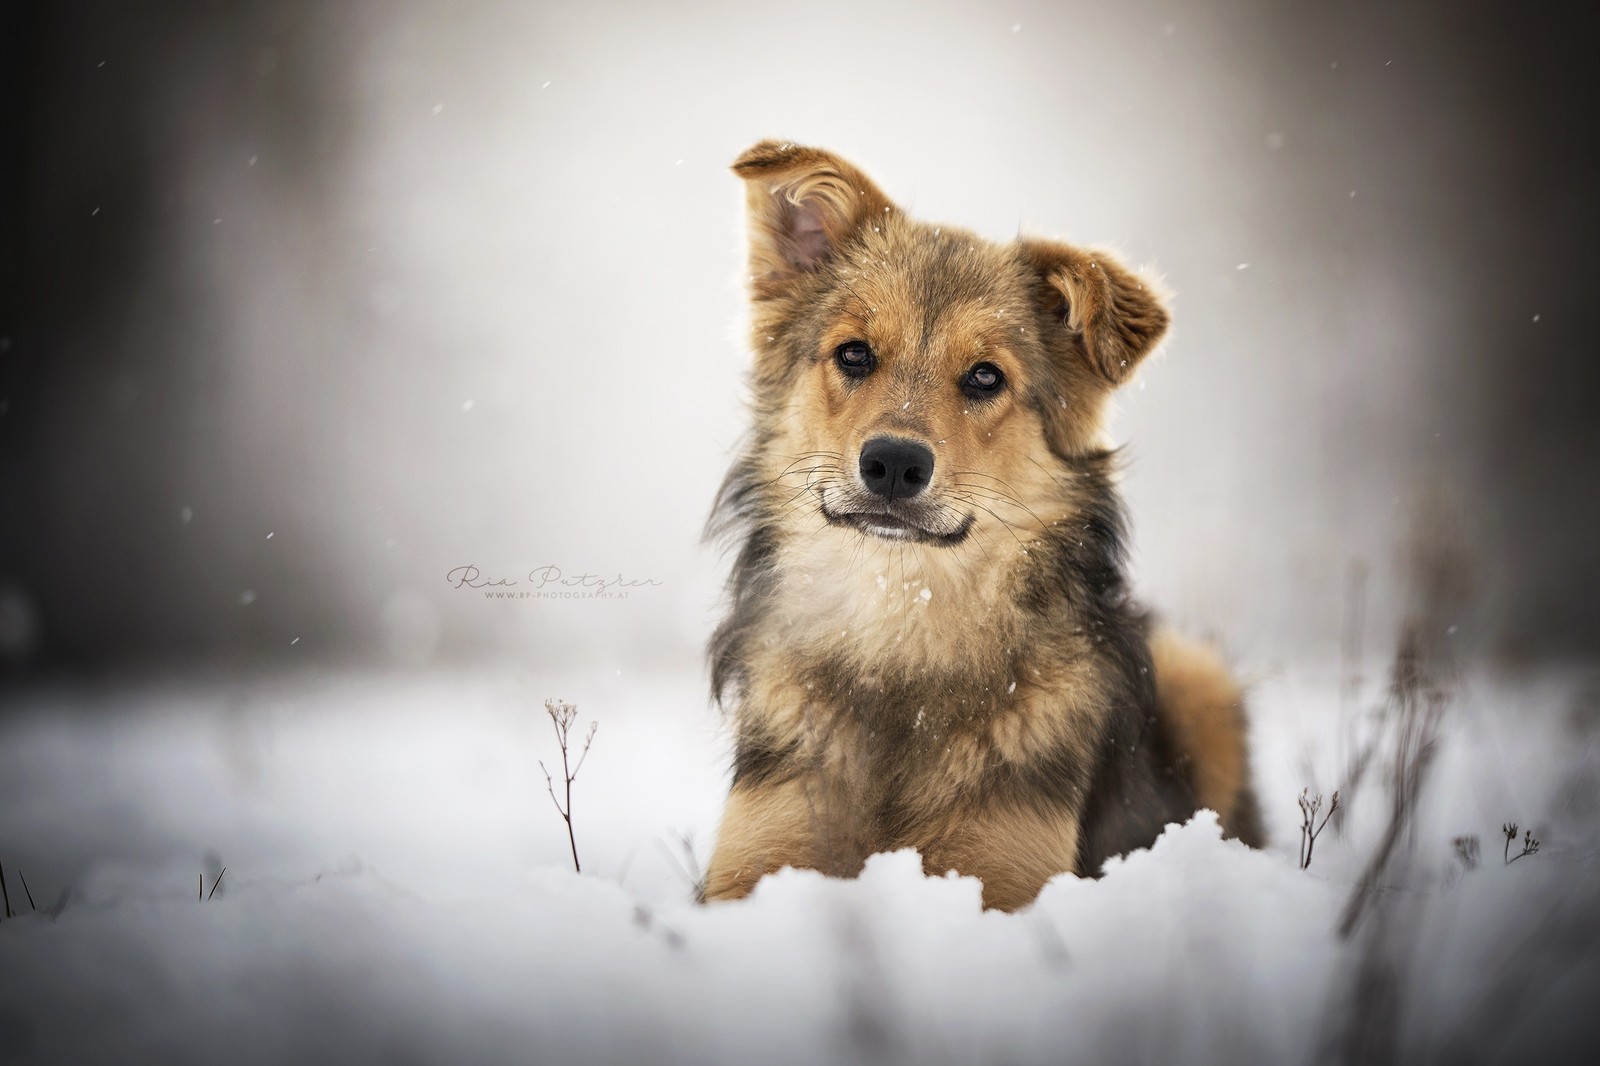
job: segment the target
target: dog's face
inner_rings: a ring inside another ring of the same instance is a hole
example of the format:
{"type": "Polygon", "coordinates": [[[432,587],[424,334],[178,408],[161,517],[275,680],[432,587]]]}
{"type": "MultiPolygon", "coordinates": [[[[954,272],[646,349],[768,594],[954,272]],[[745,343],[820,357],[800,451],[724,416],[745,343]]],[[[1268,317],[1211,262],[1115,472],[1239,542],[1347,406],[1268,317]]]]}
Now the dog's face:
{"type": "Polygon", "coordinates": [[[780,519],[813,538],[828,529],[858,538],[959,553],[1017,544],[1066,513],[1061,483],[1071,457],[1100,449],[1103,409],[1111,391],[1128,377],[1165,331],[1167,315],[1152,285],[1103,254],[1027,238],[1002,246],[962,231],[911,220],[849,163],[818,150],[764,141],[743,154],[733,168],[748,184],[759,467],[780,519]]]}
{"type": "Polygon", "coordinates": [[[808,347],[788,399],[795,405],[797,441],[807,452],[832,460],[831,476],[814,479],[820,513],[828,521],[875,537],[945,547],[961,546],[1012,481],[1028,480],[1042,425],[1025,402],[1038,361],[1026,281],[1008,255],[967,235],[934,230],[888,212],[829,262],[826,291],[808,295],[803,326],[788,328],[792,342],[808,347]]]}

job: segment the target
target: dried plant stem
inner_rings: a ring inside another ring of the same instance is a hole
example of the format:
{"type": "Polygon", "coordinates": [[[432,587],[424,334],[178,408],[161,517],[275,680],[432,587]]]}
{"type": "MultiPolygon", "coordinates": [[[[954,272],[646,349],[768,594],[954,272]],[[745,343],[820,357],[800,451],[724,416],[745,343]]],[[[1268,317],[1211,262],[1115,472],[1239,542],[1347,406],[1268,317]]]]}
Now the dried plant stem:
{"type": "Polygon", "coordinates": [[[1382,878],[1417,808],[1426,777],[1437,749],[1439,724],[1447,698],[1425,675],[1418,624],[1412,623],[1403,631],[1391,678],[1387,723],[1393,731],[1389,789],[1390,811],[1384,833],[1361,875],[1343,913],[1339,927],[1340,938],[1348,938],[1377,891],[1382,878]]]}
{"type": "Polygon", "coordinates": [[[689,885],[693,893],[696,902],[704,902],[705,876],[694,850],[692,838],[688,835],[679,831],[676,835],[683,854],[681,859],[660,837],[655,840],[656,845],[681,874],[689,885]]]}
{"type": "Polygon", "coordinates": [[[572,785],[586,758],[599,724],[592,722],[585,737],[583,748],[574,765],[570,760],[570,731],[577,714],[576,706],[557,700],[546,700],[545,706],[556,733],[561,756],[565,803],[556,797],[552,776],[541,759],[539,764],[546,777],[548,790],[552,801],[566,825],[575,872],[582,873],[575,838],[572,816],[572,785]]]}
{"type": "MultiPolygon", "coordinates": [[[[1363,688],[1363,655],[1365,637],[1367,565],[1356,559],[1349,566],[1340,641],[1339,724],[1337,738],[1339,759],[1347,768],[1346,791],[1358,785],[1372,754],[1370,743],[1363,752],[1359,744],[1359,733],[1355,708],[1363,688]]],[[[1344,808],[1340,806],[1329,811],[1336,836],[1344,836],[1346,816],[1344,808]]]]}
{"type": "Polygon", "coordinates": [[[1515,841],[1519,826],[1515,823],[1507,823],[1502,826],[1502,831],[1505,837],[1505,845],[1503,849],[1503,864],[1508,866],[1523,857],[1537,853],[1540,846],[1540,841],[1532,837],[1531,830],[1525,832],[1522,849],[1517,856],[1509,856],[1509,846],[1515,841]]]}
{"type": "Polygon", "coordinates": [[[1364,638],[1365,612],[1366,565],[1358,560],[1351,563],[1348,571],[1344,618],[1341,628],[1340,651],[1341,660],[1340,699],[1341,722],[1347,721],[1362,687],[1362,657],[1364,638]]]}
{"type": "Polygon", "coordinates": [[[1328,810],[1318,824],[1315,816],[1323,804],[1323,797],[1319,795],[1311,797],[1307,788],[1302,793],[1298,801],[1302,815],[1301,838],[1300,869],[1308,869],[1311,862],[1315,841],[1335,813],[1341,809],[1340,793],[1337,789],[1333,792],[1328,810]]]}

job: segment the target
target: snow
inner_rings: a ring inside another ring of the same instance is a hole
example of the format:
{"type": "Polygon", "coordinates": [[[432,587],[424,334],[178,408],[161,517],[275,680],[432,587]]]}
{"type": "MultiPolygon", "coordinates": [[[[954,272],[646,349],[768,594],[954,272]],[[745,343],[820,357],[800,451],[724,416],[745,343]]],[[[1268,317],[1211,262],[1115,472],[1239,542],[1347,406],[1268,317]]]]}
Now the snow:
{"type": "Polygon", "coordinates": [[[37,686],[14,695],[0,723],[0,854],[18,918],[0,924],[0,1042],[6,1061],[748,1063],[1311,1062],[1346,1039],[1363,958],[1392,965],[1400,1058],[1579,1061],[1600,1034],[1591,1006],[1600,981],[1600,831],[1592,690],[1582,677],[1475,678],[1461,688],[1415,829],[1415,851],[1370,919],[1346,942],[1333,929],[1382,821],[1377,787],[1355,797],[1344,836],[1327,829],[1310,870],[1297,869],[1296,795],[1336,787],[1341,746],[1371,723],[1344,711],[1331,671],[1280,671],[1255,685],[1257,773],[1274,846],[1258,852],[1224,839],[1210,811],[1169,829],[1150,849],[1110,861],[1099,881],[1059,876],[1021,913],[983,912],[975,880],[924,876],[914,852],[877,855],[855,882],[790,869],[767,879],[742,903],[696,906],[686,868],[706,860],[726,783],[727,738],[692,671],[660,676],[442,669],[403,675],[328,674],[37,686]],[[579,705],[574,735],[600,725],[572,795],[583,874],[572,873],[565,834],[536,762],[560,760],[542,698],[552,694],[579,705]],[[1537,855],[1503,866],[1498,826],[1521,820],[1546,843],[1537,855]],[[1447,878],[1451,835],[1480,834],[1482,865],[1447,878]],[[19,866],[40,909],[20,900],[19,866]]]}

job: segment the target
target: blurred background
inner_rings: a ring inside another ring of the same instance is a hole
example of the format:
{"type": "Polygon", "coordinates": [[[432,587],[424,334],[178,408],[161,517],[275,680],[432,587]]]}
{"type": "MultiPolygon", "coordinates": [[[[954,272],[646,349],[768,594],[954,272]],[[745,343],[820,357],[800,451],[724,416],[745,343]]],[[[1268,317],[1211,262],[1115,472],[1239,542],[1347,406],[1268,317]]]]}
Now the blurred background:
{"type": "Polygon", "coordinates": [[[1475,595],[1460,638],[1505,660],[1591,659],[1600,648],[1597,368],[1589,325],[1600,166],[1595,17],[1576,5],[1178,3],[511,3],[9,3],[0,14],[0,672],[13,679],[131,668],[402,667],[493,659],[599,669],[691,669],[714,619],[724,561],[698,541],[706,510],[743,428],[742,193],[726,164],[752,140],[779,135],[846,154],[910,211],[1006,240],[1020,230],[1112,247],[1159,270],[1176,293],[1174,334],[1120,399],[1141,594],[1187,626],[1218,635],[1248,664],[1334,650],[1358,566],[1375,645],[1406,605],[1401,548],[1420,509],[1472,552],[1475,595]],[[459,566],[524,581],[533,567],[645,582],[622,599],[489,600],[446,577],[459,566]]]}

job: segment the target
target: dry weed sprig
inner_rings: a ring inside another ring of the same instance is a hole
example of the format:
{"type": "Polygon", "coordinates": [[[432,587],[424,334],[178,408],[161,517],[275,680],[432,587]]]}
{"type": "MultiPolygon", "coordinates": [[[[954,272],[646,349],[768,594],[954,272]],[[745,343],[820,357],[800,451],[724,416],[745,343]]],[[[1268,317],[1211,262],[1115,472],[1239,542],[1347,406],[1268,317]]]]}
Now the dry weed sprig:
{"type": "Polygon", "coordinates": [[[1517,837],[1519,826],[1515,822],[1503,824],[1502,831],[1505,838],[1505,844],[1503,850],[1503,862],[1507,866],[1521,858],[1529,855],[1536,854],[1540,846],[1540,841],[1532,837],[1531,830],[1525,832],[1522,848],[1517,856],[1509,856],[1509,848],[1517,837]]]}
{"type": "MultiPolygon", "coordinates": [[[[1363,653],[1365,642],[1367,567],[1359,558],[1349,564],[1340,639],[1340,669],[1338,753],[1340,759],[1351,771],[1345,786],[1346,792],[1358,785],[1372,754],[1371,744],[1359,749],[1354,708],[1360,697],[1365,679],[1363,675],[1363,653]]],[[[1346,815],[1344,807],[1329,811],[1335,834],[1344,837],[1346,815]]]]}
{"type": "Polygon", "coordinates": [[[575,764],[570,761],[570,732],[577,716],[577,706],[560,700],[546,699],[544,706],[553,724],[560,750],[564,783],[565,805],[555,794],[552,775],[540,759],[539,764],[546,777],[547,787],[553,803],[566,825],[575,872],[581,872],[572,819],[572,785],[588,754],[598,727],[598,722],[591,723],[584,740],[584,744],[575,764]]]}
{"type": "Polygon", "coordinates": [[[685,945],[686,939],[680,931],[660,921],[652,909],[642,904],[637,904],[634,910],[634,922],[639,929],[659,935],[665,944],[673,950],[679,950],[685,945]]]}
{"type": "Polygon", "coordinates": [[[1462,835],[1451,838],[1452,856],[1453,861],[1447,864],[1443,875],[1442,886],[1445,891],[1451,890],[1469,873],[1477,869],[1480,859],[1480,841],[1477,835],[1462,835]]]}
{"type": "Polygon", "coordinates": [[[1446,693],[1429,678],[1425,664],[1421,626],[1415,619],[1404,626],[1392,671],[1389,695],[1382,724],[1390,731],[1392,762],[1389,766],[1389,817],[1383,833],[1353,891],[1339,923],[1339,935],[1347,939],[1373,899],[1416,810],[1428,772],[1437,751],[1441,718],[1448,699],[1446,693]]]}
{"type": "Polygon", "coordinates": [[[1323,804],[1323,797],[1320,793],[1311,798],[1308,788],[1303,790],[1298,800],[1302,817],[1301,828],[1300,869],[1308,869],[1311,862],[1315,842],[1318,836],[1336,812],[1340,810],[1340,793],[1337,789],[1332,793],[1328,810],[1319,823],[1315,819],[1323,804]]]}
{"type": "Polygon", "coordinates": [[[666,843],[658,837],[655,842],[657,846],[683,877],[690,888],[695,902],[705,903],[706,876],[695,852],[691,836],[680,831],[675,834],[683,855],[681,859],[666,843]]]}
{"type": "MultiPolygon", "coordinates": [[[[1346,1008],[1330,1016],[1322,1056],[1327,1061],[1387,1063],[1400,1062],[1409,990],[1415,983],[1406,973],[1419,964],[1417,929],[1422,897],[1401,894],[1391,906],[1379,905],[1382,892],[1413,863],[1410,847],[1417,812],[1442,740],[1441,723],[1457,681],[1455,663],[1460,650],[1455,620],[1465,618],[1472,599],[1478,557],[1463,536],[1469,527],[1441,489],[1419,498],[1401,565],[1411,584],[1411,614],[1401,626],[1387,691],[1367,742],[1356,752],[1343,782],[1346,807],[1352,806],[1363,776],[1382,779],[1388,806],[1386,823],[1345,905],[1336,931],[1348,941],[1369,914],[1351,973],[1346,1008]]],[[[1474,838],[1457,838],[1457,858],[1465,870],[1477,861],[1478,849],[1474,838]]]]}

